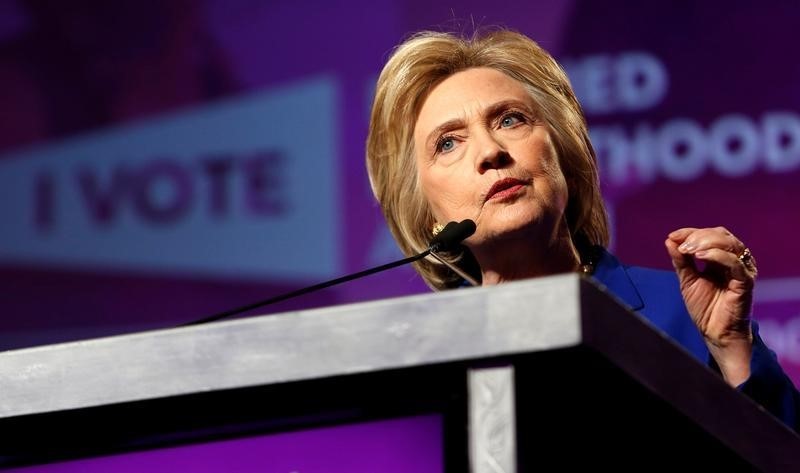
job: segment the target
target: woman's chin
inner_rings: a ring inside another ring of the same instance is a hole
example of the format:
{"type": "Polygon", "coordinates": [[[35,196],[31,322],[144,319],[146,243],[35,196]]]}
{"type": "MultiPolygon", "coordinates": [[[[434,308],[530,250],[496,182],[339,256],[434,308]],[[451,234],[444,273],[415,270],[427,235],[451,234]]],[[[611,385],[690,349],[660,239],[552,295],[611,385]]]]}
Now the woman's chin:
{"type": "Polygon", "coordinates": [[[467,241],[471,244],[491,246],[523,239],[532,243],[541,238],[549,241],[557,231],[558,219],[544,218],[540,215],[525,215],[518,214],[514,215],[499,216],[497,218],[482,220],[478,225],[478,231],[467,241]]]}
{"type": "Polygon", "coordinates": [[[526,239],[536,234],[535,228],[529,225],[521,224],[509,224],[502,225],[493,225],[492,227],[481,229],[482,231],[469,241],[479,245],[494,246],[501,243],[521,239],[526,239]]]}

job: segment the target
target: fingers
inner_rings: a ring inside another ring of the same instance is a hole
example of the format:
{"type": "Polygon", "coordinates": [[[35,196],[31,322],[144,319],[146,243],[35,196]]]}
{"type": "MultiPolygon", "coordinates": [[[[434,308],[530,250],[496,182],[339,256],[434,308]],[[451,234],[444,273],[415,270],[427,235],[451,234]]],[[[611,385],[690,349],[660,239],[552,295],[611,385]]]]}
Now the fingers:
{"type": "Polygon", "coordinates": [[[731,278],[749,284],[753,283],[755,274],[741,262],[738,256],[728,251],[717,248],[710,248],[712,249],[702,250],[694,253],[694,257],[709,263],[715,263],[721,267],[726,269],[731,278]]]}
{"type": "Polygon", "coordinates": [[[670,233],[669,239],[679,244],[678,249],[682,254],[693,254],[697,252],[714,248],[718,248],[739,255],[744,251],[745,245],[734,235],[724,227],[696,229],[698,228],[683,228],[670,233]]]}
{"type": "Polygon", "coordinates": [[[689,271],[696,272],[696,268],[692,256],[681,252],[678,248],[680,243],[670,238],[669,238],[665,242],[666,247],[674,268],[680,273],[684,271],[689,271]]]}
{"type": "Polygon", "coordinates": [[[752,282],[757,273],[754,262],[745,245],[734,235],[724,227],[706,228],[699,229],[686,227],[679,229],[669,234],[667,241],[667,248],[674,265],[677,270],[684,268],[696,269],[694,259],[713,263],[727,270],[732,278],[744,282],[752,282]]]}
{"type": "Polygon", "coordinates": [[[695,231],[700,230],[697,228],[688,227],[682,228],[671,232],[668,236],[669,239],[676,241],[680,243],[684,241],[688,235],[695,231]]]}

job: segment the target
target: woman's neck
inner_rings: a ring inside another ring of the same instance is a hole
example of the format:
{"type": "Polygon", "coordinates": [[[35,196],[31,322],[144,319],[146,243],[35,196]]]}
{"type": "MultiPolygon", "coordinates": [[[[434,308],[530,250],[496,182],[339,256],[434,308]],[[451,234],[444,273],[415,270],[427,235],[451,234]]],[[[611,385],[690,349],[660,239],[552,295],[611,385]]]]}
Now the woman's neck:
{"type": "Polygon", "coordinates": [[[529,238],[523,238],[499,241],[479,250],[475,249],[473,252],[481,268],[483,285],[491,285],[509,281],[570,272],[579,270],[581,266],[580,256],[564,223],[563,228],[545,241],[536,241],[529,238]]]}

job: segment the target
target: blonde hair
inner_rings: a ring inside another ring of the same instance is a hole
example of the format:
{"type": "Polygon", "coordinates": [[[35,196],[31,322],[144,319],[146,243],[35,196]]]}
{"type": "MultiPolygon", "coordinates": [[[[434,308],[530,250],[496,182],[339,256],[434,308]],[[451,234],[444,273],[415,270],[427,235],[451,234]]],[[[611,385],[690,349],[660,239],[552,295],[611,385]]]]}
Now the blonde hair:
{"type": "MultiPolygon", "coordinates": [[[[593,245],[608,245],[608,224],[606,211],[600,193],[596,157],[590,141],[584,116],[564,71],[552,57],[536,43],[522,34],[507,30],[496,30],[467,39],[452,34],[428,31],[417,33],[397,47],[379,76],[372,108],[366,154],[368,172],[372,189],[381,206],[389,228],[404,254],[410,255],[425,250],[432,236],[431,229],[435,222],[431,209],[421,192],[414,158],[413,131],[422,105],[432,89],[451,75],[468,68],[487,67],[500,71],[523,84],[539,107],[540,116],[548,126],[568,188],[569,198],[565,215],[573,242],[583,255],[593,245]]],[[[424,259],[415,263],[417,270],[429,286],[437,290],[460,285],[461,279],[440,262],[424,259]]],[[[448,255],[448,259],[466,266],[473,271],[479,269],[468,248],[448,255]]]]}

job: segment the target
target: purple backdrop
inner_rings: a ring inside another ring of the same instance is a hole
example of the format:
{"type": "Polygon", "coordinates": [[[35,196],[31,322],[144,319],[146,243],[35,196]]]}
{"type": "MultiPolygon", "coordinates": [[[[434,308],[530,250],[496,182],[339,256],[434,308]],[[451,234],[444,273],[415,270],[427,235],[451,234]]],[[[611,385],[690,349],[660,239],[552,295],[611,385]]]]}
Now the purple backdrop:
{"type": "Polygon", "coordinates": [[[56,473],[79,472],[83,473],[128,472],[171,473],[177,471],[191,471],[195,473],[234,471],[238,473],[402,473],[406,472],[425,473],[440,473],[444,472],[441,419],[435,415],[378,421],[218,441],[69,461],[47,465],[15,468],[6,471],[22,473],[56,473]]]}
{"type": "MultiPolygon", "coordinates": [[[[168,326],[399,257],[369,190],[362,160],[370,94],[375,78],[392,47],[410,32],[423,28],[472,30],[475,25],[506,25],[532,36],[564,63],[584,104],[601,161],[603,188],[613,219],[613,250],[627,263],[669,268],[663,241],[669,231],[682,226],[727,226],[749,245],[759,262],[756,313],[767,339],[797,383],[800,378],[800,269],[787,237],[796,233],[800,167],[800,64],[790,53],[800,6],[790,2],[549,2],[545,4],[460,2],[457,8],[415,0],[384,0],[337,5],[329,2],[185,1],[83,1],[66,3],[8,0],[0,2],[0,100],[4,105],[0,130],[0,215],[1,349],[5,349],[168,326]]],[[[428,290],[408,267],[256,312],[269,312],[408,294],[428,290]]]]}

